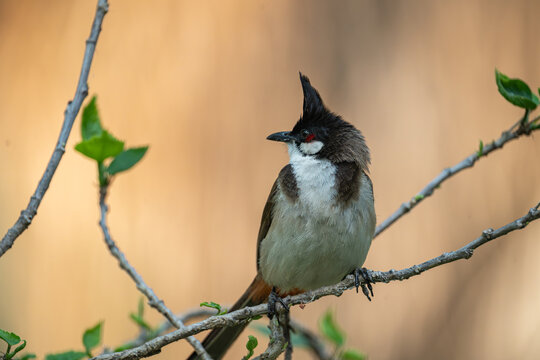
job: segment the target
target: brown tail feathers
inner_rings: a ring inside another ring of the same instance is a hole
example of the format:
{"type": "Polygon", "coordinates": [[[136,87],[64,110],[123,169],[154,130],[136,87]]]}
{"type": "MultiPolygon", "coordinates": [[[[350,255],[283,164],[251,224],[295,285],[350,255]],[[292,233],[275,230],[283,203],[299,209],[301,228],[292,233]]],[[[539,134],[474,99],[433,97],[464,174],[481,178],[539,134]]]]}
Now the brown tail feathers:
{"type": "MultiPolygon", "coordinates": [[[[218,360],[222,358],[233,343],[249,323],[248,322],[234,327],[225,327],[212,330],[204,340],[202,344],[208,353],[214,360],[218,360]]],[[[257,275],[249,287],[228,312],[234,311],[247,306],[252,306],[260,304],[266,301],[271,291],[271,287],[268,285],[257,275]]],[[[201,359],[194,351],[187,360],[195,360],[201,359]]]]}

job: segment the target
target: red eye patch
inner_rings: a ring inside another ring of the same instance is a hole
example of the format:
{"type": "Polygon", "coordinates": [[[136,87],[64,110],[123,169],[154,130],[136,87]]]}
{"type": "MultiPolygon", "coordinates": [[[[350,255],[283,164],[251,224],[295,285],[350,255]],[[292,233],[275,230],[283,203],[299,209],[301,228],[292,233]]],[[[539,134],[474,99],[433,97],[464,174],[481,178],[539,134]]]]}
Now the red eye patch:
{"type": "Polygon", "coordinates": [[[305,138],[304,142],[308,142],[308,143],[315,139],[315,135],[314,134],[310,134],[305,138]]]}

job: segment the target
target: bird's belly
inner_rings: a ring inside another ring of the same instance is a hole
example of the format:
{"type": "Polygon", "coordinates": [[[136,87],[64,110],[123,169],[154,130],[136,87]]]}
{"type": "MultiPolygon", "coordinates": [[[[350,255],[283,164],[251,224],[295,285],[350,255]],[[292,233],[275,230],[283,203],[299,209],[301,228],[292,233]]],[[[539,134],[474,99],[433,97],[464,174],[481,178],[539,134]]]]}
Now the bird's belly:
{"type": "Polygon", "coordinates": [[[314,211],[311,205],[311,211],[307,211],[301,203],[292,204],[283,198],[275,204],[273,221],[267,235],[261,243],[259,263],[259,268],[264,280],[269,284],[277,287],[284,291],[295,289],[308,290],[336,283],[353,270],[363,264],[370,246],[374,228],[374,218],[365,213],[366,206],[373,208],[372,199],[370,204],[363,203],[362,196],[357,201],[353,201],[348,207],[342,207],[329,203],[319,206],[318,211],[314,211]]]}

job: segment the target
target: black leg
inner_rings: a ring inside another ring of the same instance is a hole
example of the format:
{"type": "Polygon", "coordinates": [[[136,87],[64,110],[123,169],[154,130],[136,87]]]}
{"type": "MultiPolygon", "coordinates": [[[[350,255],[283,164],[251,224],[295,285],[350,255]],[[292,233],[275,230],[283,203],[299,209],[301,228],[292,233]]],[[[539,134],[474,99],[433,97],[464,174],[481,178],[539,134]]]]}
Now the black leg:
{"type": "Polygon", "coordinates": [[[283,307],[286,311],[287,313],[289,312],[289,308],[285,301],[278,295],[275,287],[273,287],[268,300],[268,316],[271,320],[276,313],[276,305],[278,301],[283,307]]]}
{"type": "Polygon", "coordinates": [[[355,280],[355,285],[357,293],[360,286],[362,289],[362,291],[369,301],[371,301],[371,296],[374,297],[374,295],[372,285],[373,281],[369,273],[369,270],[365,268],[356,268],[354,272],[355,280]],[[360,275],[364,278],[364,282],[360,283],[360,275]]]}

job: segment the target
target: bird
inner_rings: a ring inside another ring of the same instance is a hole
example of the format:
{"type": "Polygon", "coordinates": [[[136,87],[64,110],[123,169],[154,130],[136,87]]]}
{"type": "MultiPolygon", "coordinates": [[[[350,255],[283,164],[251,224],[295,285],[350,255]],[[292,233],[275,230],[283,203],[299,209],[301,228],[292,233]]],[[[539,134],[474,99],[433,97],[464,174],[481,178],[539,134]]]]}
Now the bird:
{"type": "MultiPolygon", "coordinates": [[[[366,258],[375,231],[376,217],[374,207],[373,185],[369,176],[370,152],[362,133],[340,116],[330,111],[323,102],[319,93],[311,84],[308,77],[299,73],[303,92],[303,112],[291,131],[284,131],[271,134],[266,139],[286,143],[290,162],[282,168],[271,190],[264,208],[257,240],[257,274],[249,287],[229,311],[264,303],[268,298],[269,312],[275,311],[276,300],[285,305],[282,298],[339,282],[350,273],[355,274],[356,291],[361,284],[364,294],[370,299],[366,284],[373,295],[368,272],[362,266],[366,258]],[[359,274],[367,281],[360,284],[359,274]]],[[[202,344],[213,359],[221,359],[246,326],[246,324],[215,329],[204,339],[202,344]]],[[[194,352],[188,359],[192,360],[200,358],[194,352]]]]}

